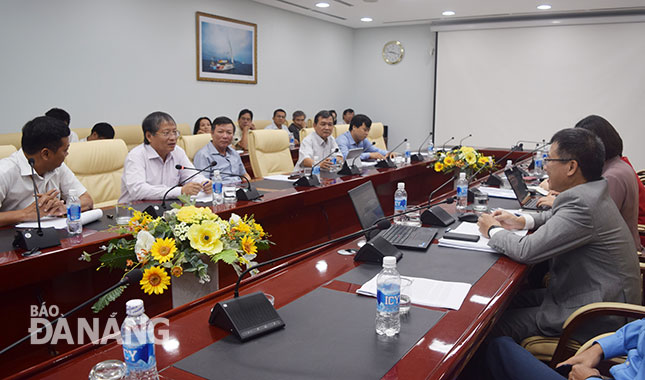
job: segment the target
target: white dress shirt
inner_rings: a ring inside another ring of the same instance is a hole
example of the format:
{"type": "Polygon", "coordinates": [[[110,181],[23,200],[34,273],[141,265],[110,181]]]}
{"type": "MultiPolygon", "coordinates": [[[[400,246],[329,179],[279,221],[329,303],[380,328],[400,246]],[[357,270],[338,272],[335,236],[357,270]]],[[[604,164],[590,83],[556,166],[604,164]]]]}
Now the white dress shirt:
{"type": "Polygon", "coordinates": [[[314,160],[314,157],[318,157],[318,161],[322,159],[338,148],[338,146],[333,136],[329,136],[325,142],[315,131],[304,138],[300,145],[299,152],[299,157],[295,169],[296,171],[305,169],[301,164],[306,157],[314,160]]]}
{"type": "MultiPolygon", "coordinates": [[[[132,149],[128,154],[125,161],[121,184],[121,195],[118,202],[123,203],[139,200],[160,200],[170,187],[177,185],[195,173],[194,171],[175,169],[177,164],[187,167],[193,166],[183,149],[177,146],[167,155],[165,162],[149,144],[141,144],[132,149]]],[[[168,192],[167,199],[177,198],[181,193],[181,187],[178,187],[168,192]]],[[[208,180],[199,173],[190,181],[202,183],[208,180]]]]}
{"type": "MultiPolygon", "coordinates": [[[[34,202],[33,189],[33,184],[31,178],[31,168],[21,148],[4,159],[0,160],[0,212],[4,212],[24,209],[34,202]]],[[[59,167],[49,172],[45,173],[42,177],[36,172],[34,178],[37,189],[37,193],[43,194],[52,189],[56,189],[60,192],[59,199],[66,200],[71,189],[76,189],[78,196],[86,192],[85,188],[66,165],[63,162],[59,167]]]]}
{"type": "Polygon", "coordinates": [[[264,128],[268,130],[278,130],[280,129],[286,131],[287,133],[291,133],[286,125],[282,125],[279,127],[274,123],[271,124],[264,128]]]}

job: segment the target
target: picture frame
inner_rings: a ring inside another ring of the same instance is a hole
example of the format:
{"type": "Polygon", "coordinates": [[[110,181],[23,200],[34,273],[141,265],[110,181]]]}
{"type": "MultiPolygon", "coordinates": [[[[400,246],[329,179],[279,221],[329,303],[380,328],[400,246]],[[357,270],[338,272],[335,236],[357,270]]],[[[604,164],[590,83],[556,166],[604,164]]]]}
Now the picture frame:
{"type": "Polygon", "coordinates": [[[253,84],[257,84],[257,28],[256,24],[196,11],[196,65],[198,81],[208,81],[253,84]]]}

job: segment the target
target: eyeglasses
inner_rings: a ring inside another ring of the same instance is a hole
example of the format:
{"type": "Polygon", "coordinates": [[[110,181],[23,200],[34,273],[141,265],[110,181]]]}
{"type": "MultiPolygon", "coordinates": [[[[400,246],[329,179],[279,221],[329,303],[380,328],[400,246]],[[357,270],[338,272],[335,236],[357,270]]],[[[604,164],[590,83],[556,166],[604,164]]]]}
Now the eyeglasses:
{"type": "Polygon", "coordinates": [[[553,158],[547,157],[543,159],[545,163],[552,162],[557,162],[557,161],[561,162],[565,162],[574,160],[576,159],[570,158],[553,158]]]}
{"type": "Polygon", "coordinates": [[[175,137],[179,137],[180,135],[180,131],[176,130],[169,130],[171,131],[167,131],[159,132],[160,135],[164,137],[174,136],[175,137]]]}

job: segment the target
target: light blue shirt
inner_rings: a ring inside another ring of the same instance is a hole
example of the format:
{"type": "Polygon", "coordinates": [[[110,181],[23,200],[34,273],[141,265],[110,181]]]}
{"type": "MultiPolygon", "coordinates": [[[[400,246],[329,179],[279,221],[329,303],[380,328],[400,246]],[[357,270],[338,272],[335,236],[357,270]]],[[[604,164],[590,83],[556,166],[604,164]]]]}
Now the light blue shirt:
{"type": "MultiPolygon", "coordinates": [[[[224,155],[219,152],[211,142],[207,144],[197,152],[194,158],[195,167],[199,169],[207,167],[214,161],[218,164],[212,169],[215,170],[219,170],[223,181],[226,182],[238,182],[242,180],[237,175],[226,174],[229,173],[238,174],[242,176],[247,174],[244,165],[240,156],[235,150],[228,146],[224,155]]],[[[212,180],[213,174],[211,170],[204,173],[208,178],[212,180]]]]}
{"type": "Polygon", "coordinates": [[[363,140],[359,143],[356,143],[354,139],[351,135],[350,130],[335,139],[342,153],[344,158],[345,158],[350,150],[359,148],[365,150],[360,156],[361,161],[370,160],[370,152],[377,152],[385,156],[386,156],[388,152],[378,148],[373,145],[367,138],[363,140]]]}
{"type": "MultiPolygon", "coordinates": [[[[641,380],[645,379],[645,372],[642,353],[645,348],[645,319],[641,319],[627,324],[618,330],[614,334],[595,341],[602,347],[605,359],[627,355],[627,360],[622,364],[616,365],[610,368],[610,372],[616,380],[641,380]]],[[[598,379],[598,377],[592,377],[589,379],[598,379]]]]}

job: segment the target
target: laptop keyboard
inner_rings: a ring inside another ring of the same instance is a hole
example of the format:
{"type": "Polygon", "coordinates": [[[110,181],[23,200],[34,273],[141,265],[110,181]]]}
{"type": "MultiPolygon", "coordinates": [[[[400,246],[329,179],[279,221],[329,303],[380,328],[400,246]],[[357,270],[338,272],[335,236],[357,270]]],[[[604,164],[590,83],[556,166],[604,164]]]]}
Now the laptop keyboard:
{"type": "Polygon", "coordinates": [[[537,209],[537,206],[538,198],[531,198],[521,207],[526,208],[530,208],[537,209]]]}
{"type": "Polygon", "coordinates": [[[396,224],[385,230],[382,232],[382,236],[389,242],[393,244],[400,244],[405,242],[413,232],[417,231],[418,227],[408,226],[396,224]]]}

